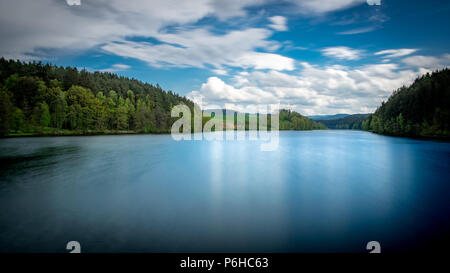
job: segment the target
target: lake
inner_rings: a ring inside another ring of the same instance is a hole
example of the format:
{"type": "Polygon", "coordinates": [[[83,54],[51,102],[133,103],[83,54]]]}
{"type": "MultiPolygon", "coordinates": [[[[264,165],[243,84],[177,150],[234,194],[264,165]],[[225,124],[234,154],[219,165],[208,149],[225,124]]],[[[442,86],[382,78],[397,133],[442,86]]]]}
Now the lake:
{"type": "Polygon", "coordinates": [[[324,131],[280,131],[279,146],[275,151],[261,151],[259,141],[174,141],[170,135],[136,135],[69,137],[41,137],[0,139],[0,252],[69,252],[65,249],[68,241],[79,241],[83,252],[367,252],[366,243],[373,240],[380,242],[382,252],[399,252],[432,249],[433,245],[449,238],[450,230],[450,143],[383,136],[361,131],[328,130],[324,131]]]}

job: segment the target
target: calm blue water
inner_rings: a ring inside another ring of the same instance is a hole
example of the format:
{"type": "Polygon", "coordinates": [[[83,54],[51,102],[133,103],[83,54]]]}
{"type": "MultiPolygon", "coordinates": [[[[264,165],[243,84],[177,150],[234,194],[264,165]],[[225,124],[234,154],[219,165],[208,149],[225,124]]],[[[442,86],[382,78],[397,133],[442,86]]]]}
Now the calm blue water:
{"type": "Polygon", "coordinates": [[[447,241],[450,233],[450,143],[387,137],[359,131],[280,132],[280,143],[277,151],[261,152],[258,141],[175,141],[168,135],[142,135],[0,139],[0,251],[39,252],[65,252],[66,242],[73,240],[80,241],[83,252],[207,252],[365,252],[366,242],[373,240],[379,241],[384,252],[408,251],[428,248],[433,243],[447,241]]]}

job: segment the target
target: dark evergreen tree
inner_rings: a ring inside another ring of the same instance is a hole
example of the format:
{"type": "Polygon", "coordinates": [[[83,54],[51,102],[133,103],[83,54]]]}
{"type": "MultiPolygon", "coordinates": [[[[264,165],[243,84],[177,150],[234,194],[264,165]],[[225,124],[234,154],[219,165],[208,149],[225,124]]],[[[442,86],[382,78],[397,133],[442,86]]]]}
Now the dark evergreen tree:
{"type": "Polygon", "coordinates": [[[402,87],[392,93],[387,102],[383,102],[373,115],[372,114],[363,125],[364,129],[372,131],[376,133],[399,136],[425,137],[450,138],[450,71],[448,68],[430,74],[428,73],[416,79],[412,85],[408,87],[402,87]]]}

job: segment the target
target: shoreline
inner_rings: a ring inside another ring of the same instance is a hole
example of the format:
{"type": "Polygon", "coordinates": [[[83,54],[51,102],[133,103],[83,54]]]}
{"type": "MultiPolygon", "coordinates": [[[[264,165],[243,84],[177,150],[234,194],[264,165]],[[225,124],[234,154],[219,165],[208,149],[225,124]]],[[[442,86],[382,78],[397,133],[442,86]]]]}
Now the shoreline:
{"type": "MultiPolygon", "coordinates": [[[[167,132],[161,131],[163,132],[147,132],[125,131],[108,131],[104,132],[100,131],[80,132],[75,131],[65,132],[64,131],[57,133],[52,132],[44,133],[17,133],[17,135],[12,134],[4,136],[0,136],[0,139],[5,138],[11,138],[34,137],[52,137],[75,136],[90,136],[111,135],[164,135],[171,134],[170,130],[167,132]]],[[[329,129],[321,129],[299,130],[291,130],[281,129],[278,131],[308,131],[331,130],[329,129]]],[[[244,131],[249,131],[248,129],[244,131]]],[[[233,131],[237,131],[236,129],[233,131]]],[[[224,130],[221,131],[225,132],[224,130]]]]}
{"type": "MultiPolygon", "coordinates": [[[[77,136],[103,136],[126,135],[168,135],[172,132],[146,132],[124,131],[109,131],[107,132],[78,132],[56,133],[23,133],[15,135],[0,136],[0,139],[17,138],[34,137],[32,138],[45,137],[54,137],[77,136]]],[[[344,131],[359,131],[376,134],[377,135],[396,138],[406,138],[416,140],[436,141],[441,142],[450,142],[450,137],[441,137],[419,136],[396,136],[392,135],[380,134],[370,131],[363,130],[341,129],[328,129],[295,130],[278,130],[281,131],[344,131]]],[[[248,129],[244,131],[249,131],[248,129]]]]}
{"type": "Polygon", "coordinates": [[[54,137],[75,136],[85,136],[118,135],[144,135],[146,134],[151,135],[155,135],[170,134],[170,132],[150,132],[146,133],[144,132],[122,131],[113,131],[109,132],[79,132],[57,133],[23,133],[15,135],[11,135],[1,136],[0,139],[13,138],[36,137],[54,137]]]}

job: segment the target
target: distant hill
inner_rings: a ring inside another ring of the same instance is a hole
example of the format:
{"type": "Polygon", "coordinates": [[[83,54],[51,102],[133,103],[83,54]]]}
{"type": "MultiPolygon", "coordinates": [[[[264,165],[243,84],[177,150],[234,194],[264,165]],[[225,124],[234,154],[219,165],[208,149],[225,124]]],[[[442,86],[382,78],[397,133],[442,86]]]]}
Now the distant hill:
{"type": "Polygon", "coordinates": [[[326,129],[326,127],[322,124],[318,122],[316,122],[294,111],[282,109],[279,114],[279,123],[280,130],[307,130],[322,129],[326,129]]]}
{"type": "Polygon", "coordinates": [[[333,115],[317,115],[309,116],[307,117],[313,120],[331,120],[343,118],[347,116],[349,116],[349,114],[337,114],[333,115]]]}
{"type": "Polygon", "coordinates": [[[447,68],[440,71],[436,71],[431,74],[428,73],[416,79],[413,84],[408,87],[402,87],[392,93],[387,102],[383,102],[379,108],[363,124],[363,129],[382,134],[397,136],[428,137],[437,138],[450,138],[450,70],[447,68]]]}
{"type": "MultiPolygon", "coordinates": [[[[281,109],[279,113],[279,130],[311,130],[326,129],[326,126],[320,123],[306,117],[294,111],[283,109],[281,109]]],[[[225,122],[226,109],[209,109],[207,110],[203,110],[204,122],[208,121],[210,117],[204,117],[209,115],[213,112],[219,115],[223,114],[225,122]]],[[[259,114],[253,114],[245,113],[245,128],[248,129],[249,127],[249,116],[256,116],[259,124],[259,114]]],[[[270,113],[267,119],[267,125],[270,126],[271,124],[270,113]]],[[[229,110],[229,114],[234,115],[239,111],[229,110]]]]}
{"type": "Polygon", "coordinates": [[[355,114],[351,115],[347,115],[341,118],[334,119],[316,120],[316,122],[319,122],[325,125],[327,128],[332,129],[352,129],[361,130],[362,128],[362,123],[371,115],[369,114],[355,114]]]}

